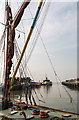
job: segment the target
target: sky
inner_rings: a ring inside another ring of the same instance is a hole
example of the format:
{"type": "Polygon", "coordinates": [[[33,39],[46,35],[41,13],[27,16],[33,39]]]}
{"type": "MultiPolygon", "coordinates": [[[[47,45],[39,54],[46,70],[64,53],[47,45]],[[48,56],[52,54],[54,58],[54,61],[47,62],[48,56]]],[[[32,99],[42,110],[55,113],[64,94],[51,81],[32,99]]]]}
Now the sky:
{"type": "MultiPolygon", "coordinates": [[[[40,36],[41,36],[52,63],[55,70],[61,81],[63,81],[67,79],[76,78],[77,76],[77,4],[76,0],[70,0],[70,2],[69,2],[66,0],[59,2],[56,0],[52,1],[48,10],[46,13],[45,19],[43,18],[46,9],[43,9],[42,13],[41,13],[36,25],[35,29],[31,37],[30,41],[26,50],[26,60],[24,57],[24,61],[26,61],[27,58],[31,47],[33,43],[33,41],[36,37],[36,29],[38,28],[40,32],[40,35],[37,40],[36,44],[34,48],[31,56],[28,62],[29,63],[26,63],[35,81],[41,81],[45,79],[46,75],[47,75],[48,78],[54,82],[56,82],[56,78],[55,77],[54,72],[50,63],[48,57],[46,53],[43,45],[41,41],[40,36]],[[40,25],[42,24],[42,26],[40,29],[40,25]]],[[[24,30],[26,34],[24,35],[20,33],[20,38],[21,39],[17,39],[19,34],[19,32],[16,31],[16,39],[20,47],[21,52],[22,51],[24,43],[25,39],[26,41],[27,35],[28,33],[33,20],[34,19],[29,20],[31,17],[34,18],[38,3],[37,2],[31,3],[30,2],[28,9],[27,7],[22,18],[22,21],[17,28],[18,29],[22,31],[24,30]],[[33,16],[31,16],[32,13],[33,16]],[[30,12],[29,10],[30,8],[30,12]],[[31,10],[31,14],[30,13],[31,10]]],[[[10,3],[10,5],[13,5],[12,12],[14,17],[18,8],[17,6],[15,10],[15,6],[17,5],[16,1],[15,4],[10,3]]],[[[0,68],[4,67],[3,66],[2,64],[3,60],[3,57],[0,56],[0,68]]],[[[1,16],[0,17],[0,22],[3,22],[3,17],[4,19],[3,12],[0,12],[1,16]]],[[[0,9],[4,8],[3,7],[3,2],[2,5],[0,3],[0,9]]],[[[4,30],[3,29],[1,24],[0,27],[0,31],[4,30]]],[[[22,5],[20,4],[22,3],[18,3],[18,6],[22,5]]],[[[0,73],[2,76],[2,70],[0,73]]],[[[15,59],[15,57],[13,60],[14,63],[15,59]]],[[[1,32],[0,34],[0,39],[1,37],[1,32]]]]}

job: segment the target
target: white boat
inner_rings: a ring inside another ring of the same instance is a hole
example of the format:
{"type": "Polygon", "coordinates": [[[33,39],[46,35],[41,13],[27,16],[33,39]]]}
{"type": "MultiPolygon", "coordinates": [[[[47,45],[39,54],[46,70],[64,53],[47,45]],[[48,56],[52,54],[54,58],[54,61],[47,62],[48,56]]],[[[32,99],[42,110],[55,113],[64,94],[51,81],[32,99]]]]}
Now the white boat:
{"type": "Polygon", "coordinates": [[[46,76],[46,80],[42,80],[44,81],[40,84],[45,85],[52,85],[52,81],[50,81],[46,76]]]}

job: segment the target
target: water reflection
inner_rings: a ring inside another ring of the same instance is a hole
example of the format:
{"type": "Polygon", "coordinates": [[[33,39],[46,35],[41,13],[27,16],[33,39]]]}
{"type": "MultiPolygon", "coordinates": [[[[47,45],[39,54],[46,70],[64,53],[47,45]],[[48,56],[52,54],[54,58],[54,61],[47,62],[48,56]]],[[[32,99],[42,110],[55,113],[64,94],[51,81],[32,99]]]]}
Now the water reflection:
{"type": "Polygon", "coordinates": [[[48,94],[50,91],[52,86],[43,86],[44,92],[48,94]]]}
{"type": "MultiPolygon", "coordinates": [[[[36,103],[39,105],[48,106],[54,108],[56,108],[62,110],[67,110],[72,112],[76,112],[77,110],[77,105],[79,104],[78,102],[79,98],[78,100],[79,93],[79,89],[77,89],[66,87],[66,88],[72,97],[73,99],[72,103],[70,103],[70,100],[62,85],[60,84],[59,83],[59,88],[58,90],[58,85],[56,84],[51,85],[53,86],[41,86],[41,87],[37,89],[37,88],[32,89],[32,94],[35,99],[36,103]],[[39,101],[38,99],[42,100],[44,101],[45,99],[45,104],[39,101]],[[59,90],[60,88],[61,97],[61,99],[59,95],[59,90]],[[36,91],[36,95],[34,91],[34,90],[36,91]],[[38,98],[37,97],[38,95],[38,98]]],[[[21,90],[17,91],[11,91],[11,96],[12,100],[17,100],[19,101],[26,102],[25,93],[25,91],[24,90],[21,90]]],[[[28,101],[29,103],[31,102],[29,101],[28,101]]]]}
{"type": "Polygon", "coordinates": [[[19,90],[15,91],[11,91],[11,99],[13,100],[17,100],[21,102],[22,100],[23,95],[24,97],[24,92],[21,90],[17,91],[19,90]]]}
{"type": "Polygon", "coordinates": [[[79,91],[79,87],[71,86],[69,86],[63,85],[70,89],[74,91],[79,91]]]}

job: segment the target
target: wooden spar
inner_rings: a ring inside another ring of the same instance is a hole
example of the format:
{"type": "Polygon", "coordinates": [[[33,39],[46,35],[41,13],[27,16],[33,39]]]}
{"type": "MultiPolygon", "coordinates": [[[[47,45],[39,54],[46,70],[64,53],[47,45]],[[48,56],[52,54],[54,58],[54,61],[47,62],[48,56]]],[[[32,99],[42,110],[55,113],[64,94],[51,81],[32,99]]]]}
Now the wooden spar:
{"type": "Polygon", "coordinates": [[[17,13],[11,25],[12,29],[16,28],[18,25],[21,19],[24,12],[24,9],[27,7],[31,0],[26,0],[28,1],[25,0],[24,1],[21,7],[17,13]]]}
{"type": "Polygon", "coordinates": [[[37,20],[37,18],[39,14],[43,1],[44,0],[40,0],[40,1],[36,14],[31,27],[28,35],[23,49],[20,57],[15,70],[12,78],[10,82],[10,86],[8,90],[8,93],[10,93],[10,88],[11,90],[12,84],[13,82],[18,69],[22,59],[25,51],[28,43],[30,39],[32,33],[37,20]]]}
{"type": "MultiPolygon", "coordinates": [[[[8,79],[7,74],[7,62],[8,50],[8,40],[9,32],[9,28],[7,27],[7,42],[6,55],[6,68],[5,77],[4,90],[4,97],[6,97],[7,87],[7,83],[8,79]]],[[[8,22],[9,18],[9,13],[8,4],[8,0],[6,1],[7,13],[7,26],[10,24],[8,22]]]]}

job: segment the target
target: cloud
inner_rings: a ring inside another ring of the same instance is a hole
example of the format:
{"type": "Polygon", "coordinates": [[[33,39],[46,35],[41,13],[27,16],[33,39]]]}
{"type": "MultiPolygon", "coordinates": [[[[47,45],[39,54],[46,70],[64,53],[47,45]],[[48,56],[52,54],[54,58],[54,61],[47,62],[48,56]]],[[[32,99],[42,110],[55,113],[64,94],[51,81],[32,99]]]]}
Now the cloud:
{"type": "MultiPolygon", "coordinates": [[[[41,35],[44,42],[48,51],[50,57],[51,54],[51,59],[55,62],[56,62],[55,64],[57,69],[55,69],[59,72],[58,74],[66,73],[67,70],[70,75],[69,71],[70,69],[71,73],[75,73],[76,69],[75,65],[76,61],[74,55],[72,55],[72,49],[76,54],[77,30],[77,5],[76,0],[68,0],[52,0],[52,2],[46,18],[43,28],[41,32],[41,35]],[[63,63],[63,71],[62,71],[61,67],[63,63]],[[70,66],[68,66],[71,62],[71,68],[70,66]],[[64,58],[68,58],[68,62],[66,59],[64,58]],[[54,59],[53,56],[53,55],[55,55],[54,59]],[[74,62],[73,60],[72,58],[74,58],[74,62]],[[61,3],[59,2],[61,1],[61,3]],[[75,3],[73,2],[75,1],[75,3]],[[70,53],[69,51],[70,49],[70,53]],[[63,51],[63,55],[62,53],[63,51]],[[64,62],[62,62],[63,60],[64,62]],[[73,68],[72,67],[73,66],[74,66],[73,68]],[[72,2],[69,2],[70,1],[72,2]],[[73,69],[74,68],[74,71],[73,69]]],[[[43,48],[42,44],[40,44],[40,40],[38,41],[36,45],[36,49],[34,49],[34,52],[28,65],[30,66],[30,70],[34,72],[36,74],[41,76],[45,74],[45,73],[49,72],[50,76],[52,76],[51,70],[49,70],[49,66],[50,66],[48,62],[47,57],[43,48]],[[40,74],[41,72],[41,75],[40,74]]],[[[32,21],[27,22],[27,20],[22,22],[24,22],[24,28],[27,34],[29,30],[29,25],[32,23],[33,19],[32,20],[32,21]]],[[[35,13],[34,10],[38,9],[36,8],[37,4],[32,4],[32,1],[30,5],[29,5],[34,17],[35,13]],[[35,7],[31,6],[34,5],[35,7]]],[[[22,19],[26,19],[31,17],[30,13],[28,9],[26,9],[24,15],[22,19]]],[[[19,39],[18,42],[21,47],[19,48],[23,47],[23,38],[21,35],[21,42],[19,39]]],[[[19,30],[19,27],[22,31],[23,29],[21,23],[20,24],[18,27],[19,30]]],[[[14,12],[14,9],[16,13],[15,7],[15,4],[13,4],[14,7],[12,11],[14,12]]],[[[63,78],[69,77],[65,75],[65,77],[63,78]]],[[[15,1],[16,5],[18,4],[15,1]]],[[[32,37],[31,40],[33,39],[32,37]]],[[[51,77],[50,79],[52,79],[51,77]]],[[[72,74],[71,75],[72,77],[72,74]]]]}
{"type": "Polygon", "coordinates": [[[47,17],[47,18],[45,22],[45,23],[44,27],[42,31],[46,31],[41,33],[48,45],[49,45],[53,48],[52,49],[54,48],[54,50],[57,45],[57,48],[55,49],[59,49],[58,48],[62,50],[68,48],[66,49],[70,49],[69,48],[70,45],[70,48],[75,47],[76,47],[77,39],[77,8],[76,3],[56,3],[53,5],[52,3],[47,17]],[[67,47],[65,46],[67,45],[67,47]],[[65,47],[63,47],[64,45],[65,47]],[[62,46],[62,49],[61,49],[61,48],[62,46]]]}

